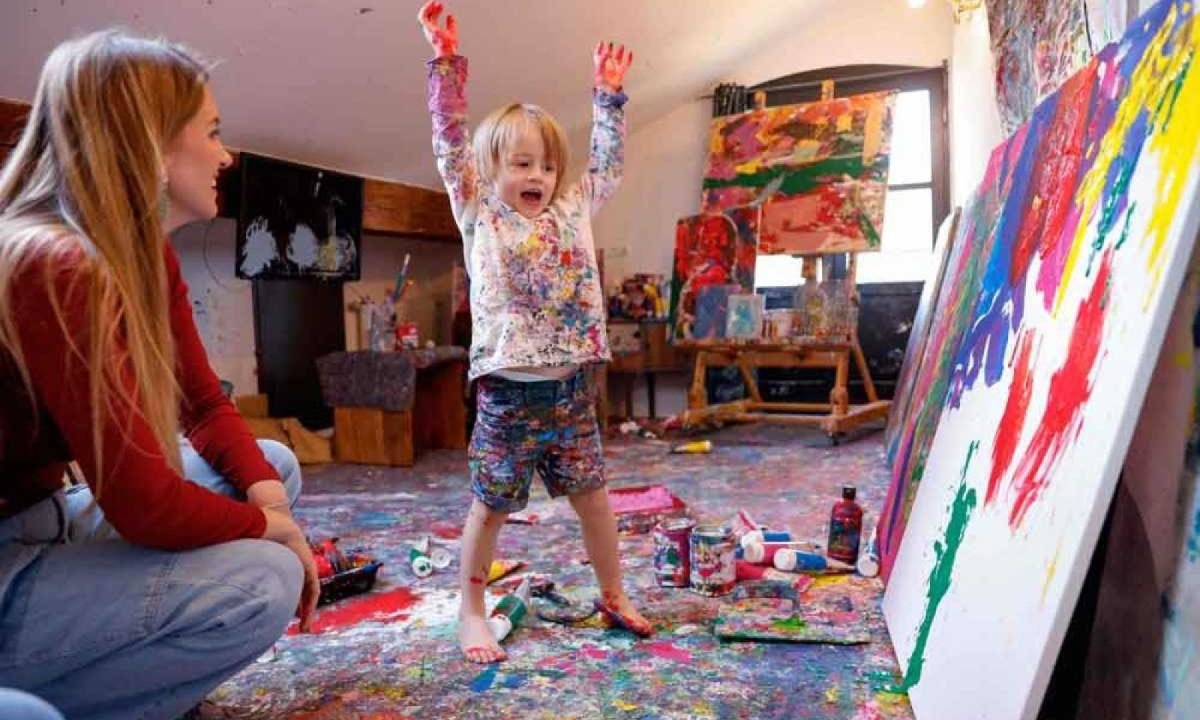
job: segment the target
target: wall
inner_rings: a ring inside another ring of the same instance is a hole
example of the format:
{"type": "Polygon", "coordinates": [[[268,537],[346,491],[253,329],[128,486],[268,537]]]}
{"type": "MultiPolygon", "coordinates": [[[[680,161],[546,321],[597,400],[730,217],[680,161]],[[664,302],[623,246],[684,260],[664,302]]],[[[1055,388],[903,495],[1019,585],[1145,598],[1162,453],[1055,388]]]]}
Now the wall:
{"type": "Polygon", "coordinates": [[[994,69],[986,13],[981,10],[973,13],[955,26],[953,36],[953,54],[950,71],[951,198],[952,205],[962,205],[981,180],[992,149],[1004,139],[995,92],[994,69]]]}
{"type": "MultiPolygon", "coordinates": [[[[256,371],[253,308],[251,282],[237,279],[234,274],[234,246],[236,226],[235,220],[220,218],[208,223],[199,223],[183,227],[172,236],[172,243],[180,257],[183,275],[188,285],[198,328],[214,369],[220,377],[233,382],[236,394],[252,394],[258,391],[256,371]]],[[[394,284],[395,274],[402,265],[405,252],[411,253],[410,276],[415,282],[400,305],[401,318],[417,322],[422,341],[448,342],[451,273],[454,263],[461,258],[461,246],[449,243],[366,235],[363,239],[362,281],[345,284],[347,349],[359,349],[358,316],[354,308],[356,299],[367,294],[377,300],[394,284]]]]}
{"type": "MultiPolygon", "coordinates": [[[[706,141],[712,102],[697,98],[647,125],[639,126],[636,96],[629,103],[630,136],[626,156],[626,175],[621,189],[595,219],[597,245],[605,249],[606,276],[610,285],[625,273],[642,272],[670,274],[675,220],[698,211],[706,141]]],[[[874,63],[937,66],[952,55],[953,18],[944,2],[931,2],[916,11],[900,0],[848,0],[785,45],[766,47],[696,91],[698,97],[720,82],[729,81],[752,85],[797,72],[830,66],[874,63]]],[[[657,409],[659,415],[675,414],[685,407],[684,377],[664,377],[658,386],[657,409]]],[[[645,391],[639,388],[635,394],[635,414],[646,414],[645,391]]]]}

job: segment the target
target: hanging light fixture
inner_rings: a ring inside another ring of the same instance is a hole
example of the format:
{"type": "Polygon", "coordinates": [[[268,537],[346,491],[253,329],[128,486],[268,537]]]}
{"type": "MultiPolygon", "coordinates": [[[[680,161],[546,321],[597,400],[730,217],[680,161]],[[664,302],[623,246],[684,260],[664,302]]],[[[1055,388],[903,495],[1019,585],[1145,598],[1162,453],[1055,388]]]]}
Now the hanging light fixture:
{"type": "Polygon", "coordinates": [[[973,12],[983,6],[985,0],[949,0],[954,12],[955,21],[957,22],[967,18],[973,12]]]}

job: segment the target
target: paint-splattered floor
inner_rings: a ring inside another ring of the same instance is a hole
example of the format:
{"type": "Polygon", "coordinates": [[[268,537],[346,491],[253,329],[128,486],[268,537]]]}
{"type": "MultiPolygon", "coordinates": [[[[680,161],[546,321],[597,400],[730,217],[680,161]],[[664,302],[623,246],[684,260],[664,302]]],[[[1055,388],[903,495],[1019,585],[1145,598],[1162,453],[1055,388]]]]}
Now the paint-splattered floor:
{"type": "MultiPolygon", "coordinates": [[[[511,659],[486,668],[463,661],[455,643],[456,564],[425,579],[415,578],[407,563],[408,543],[458,525],[470,499],[463,453],[439,452],[422,456],[411,470],[336,465],[309,470],[297,515],[313,537],[340,536],[342,546],[365,546],[386,563],[374,591],[321,609],[315,635],[287,635],[264,657],[218,689],[210,698],[234,717],[279,720],[328,720],[421,718],[581,718],[756,718],[881,720],[913,717],[905,696],[894,692],[898,669],[879,609],[881,583],[855,576],[823,579],[807,592],[848,594],[861,611],[873,642],[856,646],[719,642],[712,633],[712,621],[723,600],[703,597],[685,589],[661,588],[653,580],[650,535],[624,537],[620,545],[630,594],[660,631],[648,641],[602,627],[596,617],[575,628],[532,619],[505,643],[511,659]]],[[[818,431],[757,424],[710,433],[716,449],[708,455],[670,455],[666,442],[633,438],[611,438],[606,449],[611,487],[664,483],[702,519],[728,520],[743,507],[759,521],[823,541],[829,509],[843,484],[855,484],[871,525],[887,489],[879,431],[863,432],[834,447],[818,431]]],[[[595,595],[594,580],[584,555],[577,522],[566,501],[550,501],[539,487],[528,509],[539,516],[537,525],[505,525],[497,556],[525,561],[531,571],[548,574],[567,595],[585,601],[595,595]]]]}

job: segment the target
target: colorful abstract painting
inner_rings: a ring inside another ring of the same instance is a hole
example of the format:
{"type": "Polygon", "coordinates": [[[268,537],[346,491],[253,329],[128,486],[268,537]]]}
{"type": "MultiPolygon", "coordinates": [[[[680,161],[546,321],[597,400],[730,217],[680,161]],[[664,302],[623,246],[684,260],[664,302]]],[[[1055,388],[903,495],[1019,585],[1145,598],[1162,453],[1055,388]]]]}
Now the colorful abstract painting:
{"type": "MultiPolygon", "coordinates": [[[[753,293],[759,224],[761,212],[759,206],[747,206],[682,218],[677,222],[670,302],[671,337],[677,340],[696,339],[697,292],[703,287],[717,285],[736,285],[741,292],[753,293]]],[[[723,310],[716,337],[723,336],[725,328],[723,310]]],[[[707,331],[700,336],[715,336],[707,331]]]]}
{"type": "Polygon", "coordinates": [[[991,157],[982,185],[964,206],[948,254],[945,273],[937,298],[927,337],[909,396],[920,399],[918,403],[911,403],[896,436],[888,446],[891,476],[887,497],[880,513],[878,539],[882,577],[887,580],[897,553],[911,506],[924,471],[925,460],[942,412],[956,358],[954,353],[971,321],[970,313],[980,292],[985,259],[992,246],[1001,194],[1006,188],[998,180],[1002,176],[1011,180],[1009,165],[1016,161],[1006,152],[996,151],[991,157]]]}
{"type": "Polygon", "coordinates": [[[923,359],[924,349],[935,312],[935,303],[939,296],[945,272],[949,246],[956,233],[960,209],[956,208],[943,221],[939,227],[930,264],[929,276],[925,279],[907,341],[904,357],[894,393],[884,436],[885,447],[889,465],[894,462],[901,429],[905,426],[910,407],[913,386],[923,359]]]}
{"type": "Polygon", "coordinates": [[[953,357],[941,417],[919,470],[919,484],[882,604],[917,718],[959,717],[966,706],[974,719],[1036,717],[1114,489],[1200,226],[1200,75],[1192,65],[1200,31],[1190,2],[1173,0],[1156,5],[1037,108],[1029,122],[994,152],[983,187],[963,216],[964,232],[974,235],[981,219],[990,229],[977,287],[971,304],[962,336],[945,351],[953,357]]]}
{"type": "Polygon", "coordinates": [[[759,251],[765,254],[779,253],[808,254],[879,249],[888,172],[894,93],[875,93],[812,103],[765,108],[713,120],[710,130],[709,151],[703,185],[701,210],[712,213],[765,200],[759,251]]]}
{"type": "Polygon", "coordinates": [[[1036,104],[1090,60],[1096,51],[1120,37],[1126,25],[1125,0],[987,0],[987,14],[996,74],[996,87],[998,104],[1005,133],[1009,134],[1029,119],[1036,104]]]}

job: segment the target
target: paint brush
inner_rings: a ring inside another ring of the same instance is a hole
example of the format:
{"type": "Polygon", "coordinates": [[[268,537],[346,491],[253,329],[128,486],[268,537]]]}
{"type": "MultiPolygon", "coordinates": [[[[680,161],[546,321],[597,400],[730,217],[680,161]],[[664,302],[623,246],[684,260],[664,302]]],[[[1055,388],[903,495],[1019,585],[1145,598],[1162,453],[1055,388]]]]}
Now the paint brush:
{"type": "Polygon", "coordinates": [[[410,253],[406,253],[402,266],[397,276],[394,290],[392,294],[393,298],[393,302],[398,302],[402,295],[406,284],[407,276],[411,255],[410,253]]]}

